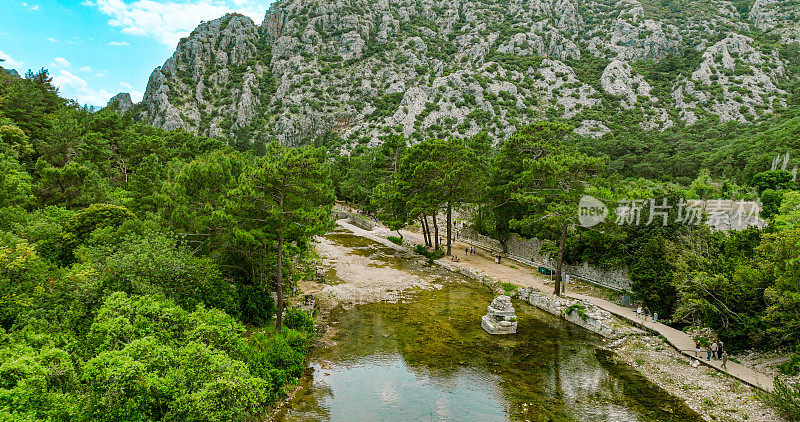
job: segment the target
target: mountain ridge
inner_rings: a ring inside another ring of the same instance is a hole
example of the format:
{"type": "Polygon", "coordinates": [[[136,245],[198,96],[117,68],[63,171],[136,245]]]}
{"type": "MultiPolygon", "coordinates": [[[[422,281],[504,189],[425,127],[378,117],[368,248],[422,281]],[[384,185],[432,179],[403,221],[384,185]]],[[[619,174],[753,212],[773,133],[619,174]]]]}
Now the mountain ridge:
{"type": "Polygon", "coordinates": [[[522,123],[555,118],[571,121],[580,135],[598,137],[613,133],[622,120],[646,130],[662,130],[678,125],[693,124],[705,118],[754,123],[787,106],[791,78],[786,51],[796,49],[798,2],[767,0],[729,2],[723,0],[681,1],[542,0],[502,2],[493,0],[437,1],[339,0],[327,4],[312,0],[276,1],[259,24],[242,15],[231,14],[202,24],[180,42],[174,54],[151,75],[140,109],[140,118],[165,129],[183,128],[206,136],[239,137],[261,141],[275,139],[292,146],[332,131],[354,143],[378,144],[382,136],[395,133],[414,139],[455,135],[469,136],[484,130],[500,140],[522,123]]]}

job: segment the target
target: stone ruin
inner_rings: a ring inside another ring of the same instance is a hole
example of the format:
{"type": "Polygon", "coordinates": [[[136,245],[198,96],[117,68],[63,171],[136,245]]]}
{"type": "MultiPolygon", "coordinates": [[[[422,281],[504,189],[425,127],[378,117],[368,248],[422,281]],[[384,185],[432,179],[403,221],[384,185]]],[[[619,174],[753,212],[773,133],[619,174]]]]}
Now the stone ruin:
{"type": "Polygon", "coordinates": [[[512,305],[510,297],[505,295],[500,295],[495,298],[487,308],[488,313],[482,317],[481,324],[482,328],[490,334],[512,334],[516,333],[517,325],[517,320],[514,309],[512,305]]]}

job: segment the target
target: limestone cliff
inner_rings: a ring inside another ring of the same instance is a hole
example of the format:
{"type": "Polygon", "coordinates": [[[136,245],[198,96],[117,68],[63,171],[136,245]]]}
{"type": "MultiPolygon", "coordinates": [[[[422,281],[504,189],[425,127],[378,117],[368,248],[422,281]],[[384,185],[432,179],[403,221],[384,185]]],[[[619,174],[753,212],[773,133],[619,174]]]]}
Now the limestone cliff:
{"type": "Polygon", "coordinates": [[[129,110],[134,105],[131,97],[129,93],[119,93],[110,99],[107,104],[106,108],[111,108],[121,114],[123,114],[129,110]]]}
{"type": "Polygon", "coordinates": [[[354,143],[378,143],[385,134],[400,133],[415,140],[430,136],[471,135],[485,129],[500,140],[521,124],[545,118],[562,118],[574,124],[579,134],[598,137],[610,133],[622,122],[636,121],[645,130],[662,130],[674,125],[691,124],[708,115],[727,121],[757,122],[787,103],[786,81],[797,76],[787,73],[786,59],[780,52],[796,31],[795,5],[777,0],[757,0],[746,14],[726,0],[675,1],[636,0],[280,0],[271,7],[260,25],[237,14],[201,24],[190,36],[182,40],[173,56],[152,73],[143,102],[143,117],[152,124],[169,129],[180,127],[211,136],[241,136],[264,141],[274,138],[286,144],[301,143],[332,131],[354,143]],[[780,31],[782,42],[770,44],[756,39],[767,31],[780,31]]]}

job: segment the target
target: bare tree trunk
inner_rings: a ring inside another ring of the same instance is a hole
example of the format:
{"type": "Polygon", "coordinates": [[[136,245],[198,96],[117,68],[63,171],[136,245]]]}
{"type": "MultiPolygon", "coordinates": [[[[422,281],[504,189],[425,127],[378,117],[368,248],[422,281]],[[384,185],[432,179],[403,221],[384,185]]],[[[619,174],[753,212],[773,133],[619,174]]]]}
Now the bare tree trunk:
{"type": "Polygon", "coordinates": [[[448,256],[451,255],[452,235],[452,204],[448,200],[447,207],[447,230],[446,228],[447,236],[447,247],[446,252],[448,256]]]}
{"type": "Polygon", "coordinates": [[[432,219],[433,217],[434,233],[435,243],[434,247],[438,250],[440,247],[439,236],[439,232],[437,220],[438,211],[434,213],[432,219]]]}
{"type": "Polygon", "coordinates": [[[423,215],[423,220],[425,225],[426,233],[426,246],[430,247],[431,246],[432,246],[431,236],[431,232],[429,224],[427,215],[423,215]]]}
{"type": "Polygon", "coordinates": [[[427,225],[427,218],[423,215],[420,216],[420,221],[422,230],[423,240],[425,246],[429,246],[429,241],[427,225]]]}
{"type": "Polygon", "coordinates": [[[276,314],[276,331],[280,331],[282,325],[284,301],[284,296],[282,278],[282,256],[284,239],[282,234],[279,235],[277,255],[276,284],[277,307],[276,314]]]}
{"type": "Polygon", "coordinates": [[[562,226],[557,259],[555,279],[554,288],[555,289],[554,294],[560,297],[561,293],[562,274],[563,260],[567,230],[567,225],[563,224],[562,226]]]}

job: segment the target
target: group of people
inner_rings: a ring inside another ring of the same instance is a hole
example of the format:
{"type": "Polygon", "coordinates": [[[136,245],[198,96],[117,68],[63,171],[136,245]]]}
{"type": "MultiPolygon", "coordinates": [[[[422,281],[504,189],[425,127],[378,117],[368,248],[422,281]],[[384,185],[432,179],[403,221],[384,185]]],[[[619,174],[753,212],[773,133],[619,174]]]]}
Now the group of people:
{"type": "MultiPolygon", "coordinates": [[[[708,347],[706,347],[707,355],[707,361],[711,361],[713,357],[713,359],[718,359],[722,360],[722,368],[726,368],[728,357],[727,351],[724,350],[724,343],[720,340],[716,340],[708,347]]],[[[700,340],[697,340],[695,346],[695,357],[697,357],[700,353],[702,345],[700,340]]]]}
{"type": "MultiPolygon", "coordinates": [[[[650,316],[650,311],[648,307],[646,305],[643,309],[641,305],[637,308],[636,313],[639,318],[647,320],[650,316]]],[[[652,314],[653,322],[658,322],[658,314],[659,313],[655,312],[652,314]]]]}
{"type": "Polygon", "coordinates": [[[476,254],[475,249],[474,247],[470,246],[469,246],[465,248],[465,255],[474,255],[476,254]]]}

